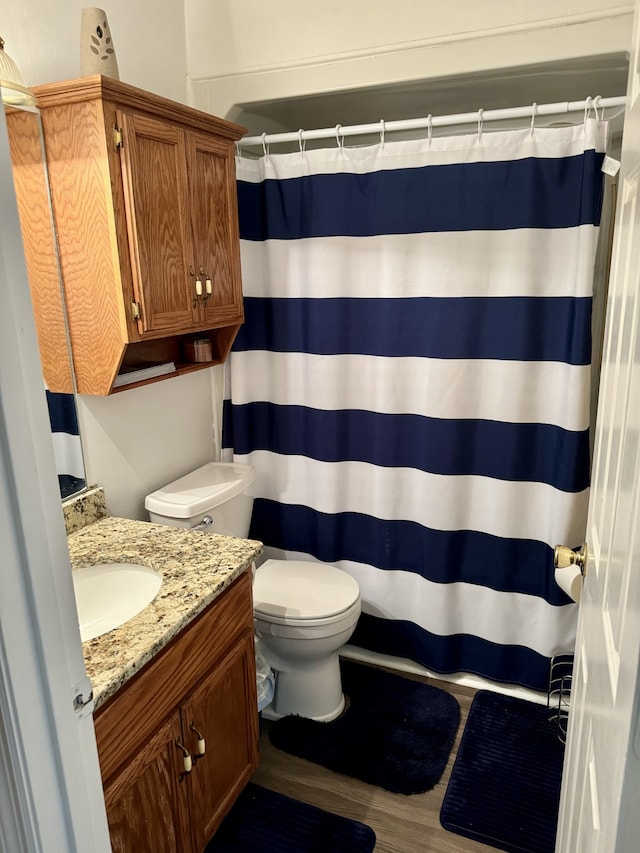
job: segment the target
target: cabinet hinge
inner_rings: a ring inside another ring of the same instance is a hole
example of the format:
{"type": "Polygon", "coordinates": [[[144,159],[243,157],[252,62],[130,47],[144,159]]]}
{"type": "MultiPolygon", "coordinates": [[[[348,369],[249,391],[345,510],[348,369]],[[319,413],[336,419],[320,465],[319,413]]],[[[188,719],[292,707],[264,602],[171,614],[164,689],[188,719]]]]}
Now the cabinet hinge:
{"type": "Polygon", "coordinates": [[[123,136],[122,131],[119,127],[114,127],[113,132],[114,148],[115,146],[116,150],[123,148],[123,136]]]}
{"type": "Polygon", "coordinates": [[[140,305],[138,302],[131,300],[131,305],[132,319],[136,320],[140,319],[141,313],[140,309],[140,305]]]}

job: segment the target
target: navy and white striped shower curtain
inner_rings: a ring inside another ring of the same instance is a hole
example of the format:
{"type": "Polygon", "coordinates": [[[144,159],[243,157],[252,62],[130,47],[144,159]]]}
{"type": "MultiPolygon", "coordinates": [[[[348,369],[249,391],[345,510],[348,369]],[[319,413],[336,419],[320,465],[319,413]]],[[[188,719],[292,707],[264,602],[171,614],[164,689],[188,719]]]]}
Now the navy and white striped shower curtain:
{"type": "Polygon", "coordinates": [[[374,650],[412,659],[440,673],[467,672],[543,690],[548,684],[550,656],[573,649],[576,608],[553,582],[553,545],[583,541],[589,485],[590,322],[594,259],[601,204],[605,123],[590,119],[576,127],[514,131],[382,144],[364,148],[337,147],[237,161],[245,321],[228,362],[224,410],[224,458],[248,462],[257,469],[256,498],[250,535],[265,542],[267,555],[329,562],[350,572],[360,583],[364,611],[352,643],[374,650]]]}
{"type": "Polygon", "coordinates": [[[83,489],[86,484],[80,434],[77,416],[75,397],[71,394],[50,392],[47,388],[46,396],[53,443],[54,457],[61,495],[63,499],[83,489]]]}

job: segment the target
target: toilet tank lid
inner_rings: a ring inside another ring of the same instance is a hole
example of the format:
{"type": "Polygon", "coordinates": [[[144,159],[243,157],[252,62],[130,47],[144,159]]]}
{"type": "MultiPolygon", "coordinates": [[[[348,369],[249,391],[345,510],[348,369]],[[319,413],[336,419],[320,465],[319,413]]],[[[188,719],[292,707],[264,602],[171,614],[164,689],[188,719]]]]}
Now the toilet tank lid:
{"type": "Polygon", "coordinates": [[[153,492],[145,498],[145,507],[149,512],[170,518],[178,518],[182,519],[194,517],[213,509],[240,493],[250,488],[255,480],[255,470],[251,465],[240,463],[213,463],[208,463],[153,492]]]}
{"type": "Polygon", "coordinates": [[[350,608],[359,598],[359,586],[356,580],[346,572],[330,565],[308,561],[270,560],[257,569],[253,584],[254,612],[258,615],[297,619],[318,619],[336,615],[350,608]]]}

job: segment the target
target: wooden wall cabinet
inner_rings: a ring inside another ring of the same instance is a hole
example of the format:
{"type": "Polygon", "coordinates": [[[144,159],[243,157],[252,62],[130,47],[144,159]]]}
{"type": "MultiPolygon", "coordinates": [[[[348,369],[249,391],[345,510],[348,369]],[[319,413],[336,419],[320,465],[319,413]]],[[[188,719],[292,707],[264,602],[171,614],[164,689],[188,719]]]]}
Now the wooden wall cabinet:
{"type": "Polygon", "coordinates": [[[250,574],[244,574],[167,648],[96,713],[95,724],[112,845],[116,853],[201,853],[257,766],[259,741],[250,574]],[[185,749],[192,761],[192,770],[186,774],[184,763],[185,749]],[[198,740],[204,738],[205,754],[199,755],[198,740]]]}
{"type": "Polygon", "coordinates": [[[112,393],[117,373],[152,364],[175,361],[178,374],[223,362],[243,320],[234,155],[234,143],[245,133],[245,128],[110,79],[98,76],[34,88],[41,114],[71,344],[78,393],[102,395],[112,393]],[[212,362],[186,363],[182,343],[194,334],[212,341],[212,362]]]}

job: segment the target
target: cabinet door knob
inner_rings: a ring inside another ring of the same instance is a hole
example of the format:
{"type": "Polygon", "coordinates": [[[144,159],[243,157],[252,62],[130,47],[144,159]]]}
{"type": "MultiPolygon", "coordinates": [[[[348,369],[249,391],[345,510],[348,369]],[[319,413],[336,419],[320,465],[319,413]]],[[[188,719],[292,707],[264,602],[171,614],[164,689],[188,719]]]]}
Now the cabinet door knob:
{"type": "Polygon", "coordinates": [[[212,283],[211,279],[207,274],[203,266],[201,266],[199,270],[200,274],[205,280],[205,284],[206,294],[210,296],[212,293],[212,283]]]}
{"type": "Polygon", "coordinates": [[[182,751],[183,755],[183,759],[184,771],[187,774],[191,772],[192,768],[192,759],[188,751],[181,742],[179,738],[176,738],[175,744],[178,749],[182,751]]]}
{"type": "Polygon", "coordinates": [[[195,285],[196,297],[194,300],[193,307],[195,308],[197,305],[197,301],[201,298],[203,293],[202,280],[198,278],[194,270],[192,264],[189,267],[189,275],[195,279],[195,285]]]}
{"type": "Polygon", "coordinates": [[[202,300],[205,305],[207,300],[212,294],[212,282],[210,278],[204,268],[205,267],[200,266],[199,270],[200,274],[205,281],[205,293],[202,300]]]}
{"type": "Polygon", "coordinates": [[[198,751],[199,755],[204,755],[206,750],[205,739],[195,726],[194,721],[191,721],[189,728],[193,732],[194,732],[198,740],[197,741],[198,751]]]}

